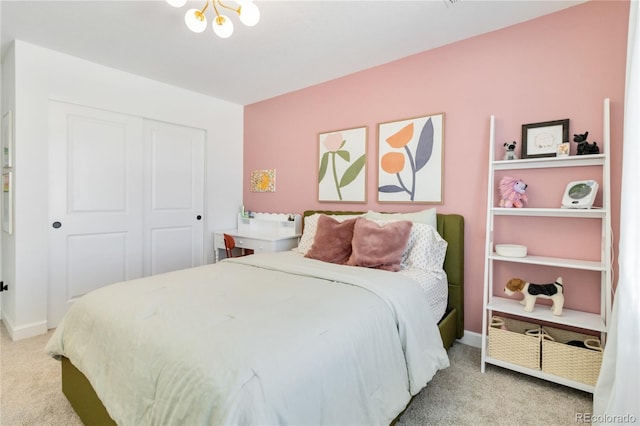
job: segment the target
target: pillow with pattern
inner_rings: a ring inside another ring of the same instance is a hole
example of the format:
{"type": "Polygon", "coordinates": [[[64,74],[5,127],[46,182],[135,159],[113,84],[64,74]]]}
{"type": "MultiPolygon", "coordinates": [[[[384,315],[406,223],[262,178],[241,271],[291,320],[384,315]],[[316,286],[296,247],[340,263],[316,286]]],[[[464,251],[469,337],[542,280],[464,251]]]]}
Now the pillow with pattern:
{"type": "Polygon", "coordinates": [[[415,223],[422,223],[430,225],[437,229],[437,213],[436,208],[430,208],[422,211],[405,213],[381,213],[370,210],[366,213],[365,217],[370,220],[375,220],[377,221],[382,220],[389,221],[406,220],[415,223]]]}
{"type": "Polygon", "coordinates": [[[442,271],[447,248],[448,244],[432,226],[420,223],[414,223],[412,229],[402,261],[403,269],[420,269],[430,271],[442,271]]]}

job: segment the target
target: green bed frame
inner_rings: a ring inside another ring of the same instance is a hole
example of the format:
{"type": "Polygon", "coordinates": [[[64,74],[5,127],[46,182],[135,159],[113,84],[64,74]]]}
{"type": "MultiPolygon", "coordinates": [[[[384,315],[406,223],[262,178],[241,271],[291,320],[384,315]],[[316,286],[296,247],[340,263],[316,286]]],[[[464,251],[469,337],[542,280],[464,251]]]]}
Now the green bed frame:
{"type": "MultiPolygon", "coordinates": [[[[456,339],[462,337],[464,332],[464,294],[463,290],[464,276],[464,221],[462,216],[454,214],[437,214],[437,227],[440,234],[448,243],[447,253],[444,264],[444,268],[447,274],[449,283],[448,307],[438,325],[445,349],[451,347],[456,339]]],[[[111,418],[86,377],[67,358],[63,357],[61,362],[62,376],[62,390],[79,417],[85,425],[107,425],[111,426],[116,424],[111,418]]],[[[305,217],[314,213],[339,214],[359,214],[363,212],[305,211],[305,217]]]]}

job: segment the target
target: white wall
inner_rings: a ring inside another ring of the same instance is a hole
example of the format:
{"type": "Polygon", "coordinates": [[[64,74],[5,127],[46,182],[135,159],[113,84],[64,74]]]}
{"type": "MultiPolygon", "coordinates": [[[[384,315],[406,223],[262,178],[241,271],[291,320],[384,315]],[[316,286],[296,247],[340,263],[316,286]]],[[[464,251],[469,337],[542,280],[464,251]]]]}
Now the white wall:
{"type": "Polygon", "coordinates": [[[14,270],[10,291],[4,294],[3,319],[14,340],[46,332],[48,264],[48,233],[53,219],[48,214],[48,187],[45,181],[48,175],[47,116],[48,100],[53,99],[204,129],[207,133],[205,204],[207,211],[205,217],[207,262],[213,259],[213,230],[235,226],[235,215],[242,202],[242,172],[243,106],[220,100],[99,65],[77,58],[20,41],[14,43],[15,55],[15,191],[14,244],[3,245],[4,257],[15,256],[14,264],[2,264],[6,275],[10,275],[6,268],[14,270]]]}

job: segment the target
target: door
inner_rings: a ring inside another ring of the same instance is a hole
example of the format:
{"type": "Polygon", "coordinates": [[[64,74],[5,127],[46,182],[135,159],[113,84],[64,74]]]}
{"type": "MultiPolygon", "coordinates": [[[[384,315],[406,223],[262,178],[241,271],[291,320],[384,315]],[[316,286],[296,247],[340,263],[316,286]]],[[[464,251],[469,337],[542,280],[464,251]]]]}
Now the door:
{"type": "Polygon", "coordinates": [[[48,328],[56,327],[69,307],[77,298],[90,291],[110,283],[136,278],[142,276],[143,205],[141,201],[143,184],[142,163],[143,146],[142,122],[140,118],[59,102],[51,101],[49,105],[49,142],[50,272],[48,306],[48,328]]]}
{"type": "Polygon", "coordinates": [[[72,303],[84,294],[108,284],[154,274],[201,265],[204,261],[204,159],[205,131],[61,102],[51,101],[49,107],[49,129],[50,267],[48,309],[48,328],[56,327],[72,303]]]}
{"type": "Polygon", "coordinates": [[[146,187],[145,196],[144,246],[144,275],[150,275],[202,265],[204,261],[204,228],[203,224],[204,196],[204,163],[205,131],[173,124],[148,120],[144,120],[145,150],[144,154],[146,187]]]}

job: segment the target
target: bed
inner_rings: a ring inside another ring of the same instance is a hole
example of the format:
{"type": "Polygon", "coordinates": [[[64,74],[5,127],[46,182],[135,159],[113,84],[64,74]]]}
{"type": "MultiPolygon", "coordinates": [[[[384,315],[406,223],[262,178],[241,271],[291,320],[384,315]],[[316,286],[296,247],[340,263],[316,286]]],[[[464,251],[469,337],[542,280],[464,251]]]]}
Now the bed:
{"type": "Polygon", "coordinates": [[[390,424],[439,369],[449,366],[445,349],[463,335],[463,282],[464,222],[460,215],[437,215],[438,232],[448,243],[444,267],[448,278],[449,296],[446,311],[437,325],[421,298],[421,290],[411,281],[391,272],[319,262],[292,252],[253,255],[186,270],[111,285],[87,295],[73,305],[47,345],[46,351],[62,363],[62,389],[84,424],[390,424]]]}
{"type": "MultiPolygon", "coordinates": [[[[436,214],[437,232],[447,241],[448,245],[443,267],[448,279],[448,298],[445,312],[438,322],[438,326],[445,348],[450,348],[456,340],[462,338],[464,334],[464,218],[457,214],[436,214]]],[[[303,213],[305,218],[314,214],[345,215],[360,215],[366,213],[361,211],[308,210],[303,213]]]]}

